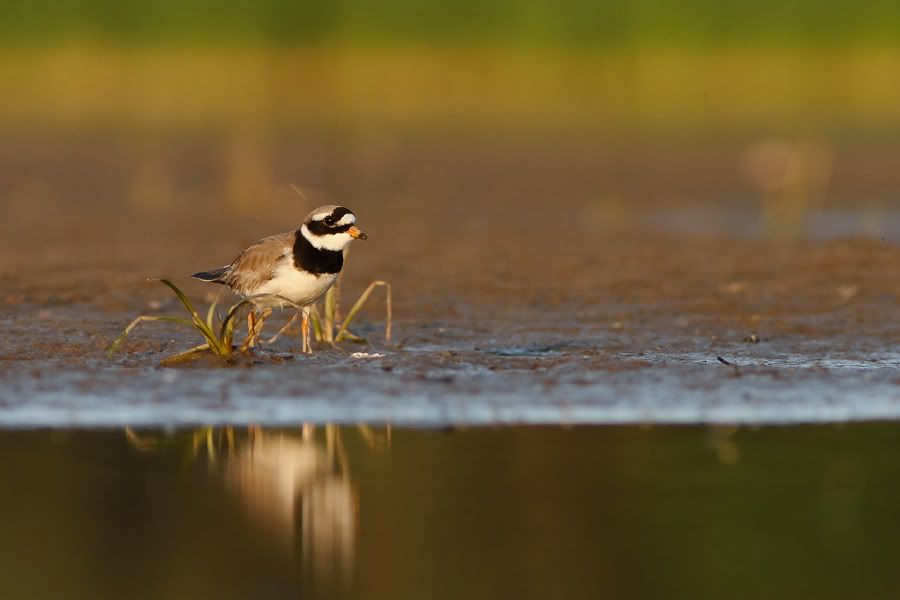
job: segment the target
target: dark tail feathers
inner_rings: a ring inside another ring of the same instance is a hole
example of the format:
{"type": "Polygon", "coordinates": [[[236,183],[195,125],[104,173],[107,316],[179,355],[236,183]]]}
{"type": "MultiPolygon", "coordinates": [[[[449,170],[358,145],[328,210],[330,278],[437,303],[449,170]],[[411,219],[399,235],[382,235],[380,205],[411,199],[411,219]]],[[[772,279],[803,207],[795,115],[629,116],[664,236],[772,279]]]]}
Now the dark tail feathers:
{"type": "Polygon", "coordinates": [[[228,268],[227,266],[204,272],[199,272],[192,275],[190,277],[203,281],[208,282],[223,283],[222,278],[228,268]]]}

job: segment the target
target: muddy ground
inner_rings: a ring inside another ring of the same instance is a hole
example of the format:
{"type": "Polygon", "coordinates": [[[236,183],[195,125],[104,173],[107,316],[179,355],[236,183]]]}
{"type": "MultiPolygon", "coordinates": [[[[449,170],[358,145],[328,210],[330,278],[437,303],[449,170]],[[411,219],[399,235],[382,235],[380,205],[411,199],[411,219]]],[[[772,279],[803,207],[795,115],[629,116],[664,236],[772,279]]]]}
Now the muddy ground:
{"type": "MultiPolygon", "coordinates": [[[[792,421],[900,417],[898,295],[900,148],[872,141],[830,146],[827,173],[787,183],[755,180],[745,167],[752,140],[722,142],[438,139],[388,140],[285,135],[275,139],[73,137],[13,137],[0,144],[0,191],[6,217],[0,225],[0,423],[16,426],[387,420],[420,424],[513,422],[792,421]],[[354,244],[341,289],[345,306],[374,278],[392,282],[394,295],[394,345],[383,343],[384,301],[374,294],[355,327],[371,344],[321,347],[313,358],[299,356],[293,334],[249,357],[161,369],[161,358],[199,343],[193,332],[158,323],[139,327],[111,361],[104,350],[130,320],[140,314],[179,314],[180,307],[170,292],[147,277],[169,276],[205,306],[211,289],[185,275],[226,263],[250,241],[294,227],[313,205],[327,201],[355,209],[370,240],[354,244]],[[307,198],[297,196],[288,184],[301,185],[307,198]]],[[[805,164],[803,149],[785,159],[805,164]]]]}

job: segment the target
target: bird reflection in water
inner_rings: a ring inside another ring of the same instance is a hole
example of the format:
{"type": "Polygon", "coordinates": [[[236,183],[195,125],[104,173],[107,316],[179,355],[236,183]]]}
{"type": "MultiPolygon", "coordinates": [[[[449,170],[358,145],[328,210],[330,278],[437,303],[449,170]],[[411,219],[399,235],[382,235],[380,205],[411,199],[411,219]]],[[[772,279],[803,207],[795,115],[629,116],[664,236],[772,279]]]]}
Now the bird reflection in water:
{"type": "MultiPolygon", "coordinates": [[[[297,551],[302,561],[304,578],[310,577],[320,585],[344,583],[352,575],[356,540],[358,531],[359,499],[351,481],[349,465],[340,429],[332,425],[316,428],[308,425],[297,431],[265,431],[257,427],[250,427],[245,434],[237,434],[234,428],[203,428],[192,432],[192,456],[196,458],[205,455],[211,467],[222,474],[228,488],[234,490],[254,521],[262,527],[266,536],[291,552],[297,551]]],[[[138,450],[153,450],[161,442],[125,429],[129,442],[138,450]]],[[[376,436],[368,427],[359,427],[362,437],[370,447],[383,447],[390,441],[390,430],[383,436],[376,436]]]]}
{"type": "Polygon", "coordinates": [[[248,440],[224,460],[224,474],[229,487],[235,489],[251,515],[266,528],[268,533],[292,547],[299,546],[305,571],[328,580],[335,578],[342,579],[351,574],[357,529],[358,501],[349,476],[349,470],[339,431],[333,426],[326,426],[324,444],[312,427],[304,427],[300,435],[283,432],[269,433],[253,428],[248,440]]]}

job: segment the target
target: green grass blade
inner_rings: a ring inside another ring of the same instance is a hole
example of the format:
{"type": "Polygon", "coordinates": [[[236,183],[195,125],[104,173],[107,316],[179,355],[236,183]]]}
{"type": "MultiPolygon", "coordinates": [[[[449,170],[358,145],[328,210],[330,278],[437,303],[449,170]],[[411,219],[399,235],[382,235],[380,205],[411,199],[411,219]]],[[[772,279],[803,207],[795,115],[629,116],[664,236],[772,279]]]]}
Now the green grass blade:
{"type": "Polygon", "coordinates": [[[159,281],[171,289],[176,295],[191,315],[195,327],[202,334],[209,344],[211,349],[217,354],[222,355],[222,350],[221,343],[212,330],[201,317],[185,294],[173,283],[167,279],[159,279],[159,281]]]}
{"type": "Polygon", "coordinates": [[[199,316],[193,305],[184,293],[168,279],[151,279],[148,281],[158,281],[169,287],[176,295],[188,311],[193,315],[199,316]]]}
{"type": "Polygon", "coordinates": [[[223,287],[216,295],[208,310],[206,322],[209,329],[213,331],[214,325],[215,309],[222,295],[224,289],[223,287]]]}
{"type": "Polygon", "coordinates": [[[316,305],[312,305],[310,312],[310,320],[313,330],[314,336],[317,342],[321,342],[324,336],[323,329],[323,324],[316,305]]]}
{"type": "Polygon", "coordinates": [[[336,286],[332,286],[326,293],[324,303],[324,322],[322,327],[323,331],[323,341],[330,342],[334,341],[334,327],[337,307],[336,286]]]}
{"type": "Polygon", "coordinates": [[[385,332],[385,341],[390,345],[392,329],[392,302],[391,285],[387,282],[378,280],[372,282],[360,296],[347,315],[335,337],[335,341],[339,341],[345,338],[349,337],[347,329],[350,323],[364,304],[373,290],[377,287],[385,287],[386,291],[386,312],[387,314],[385,332]]]}
{"type": "Polygon", "coordinates": [[[176,354],[165,358],[160,361],[160,364],[164,366],[169,366],[183,362],[191,357],[195,354],[201,352],[210,348],[208,344],[202,344],[176,354]]]}
{"type": "Polygon", "coordinates": [[[355,334],[348,329],[341,333],[340,342],[345,340],[357,343],[364,343],[368,341],[367,339],[361,336],[355,334]]]}
{"type": "Polygon", "coordinates": [[[107,357],[111,358],[113,353],[118,349],[124,340],[134,328],[140,323],[146,321],[155,321],[170,322],[193,327],[194,325],[192,321],[183,318],[168,316],[139,316],[130,323],[109,347],[107,351],[107,357]]]}
{"type": "MultiPolygon", "coordinates": [[[[230,307],[222,323],[219,336],[224,354],[230,354],[234,329],[234,320],[239,310],[245,306],[253,303],[250,299],[245,299],[230,307]]],[[[218,353],[223,355],[223,352],[218,353]]]]}
{"type": "Polygon", "coordinates": [[[287,332],[291,325],[298,319],[299,313],[295,313],[287,322],[277,333],[267,340],[266,339],[265,344],[272,344],[276,341],[286,332],[287,332]]]}

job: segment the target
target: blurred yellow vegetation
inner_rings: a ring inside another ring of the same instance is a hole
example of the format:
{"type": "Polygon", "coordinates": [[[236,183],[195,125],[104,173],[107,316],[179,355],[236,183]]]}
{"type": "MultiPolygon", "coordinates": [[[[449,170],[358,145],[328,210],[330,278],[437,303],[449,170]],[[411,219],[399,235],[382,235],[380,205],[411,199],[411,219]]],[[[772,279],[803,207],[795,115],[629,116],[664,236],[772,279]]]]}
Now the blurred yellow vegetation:
{"type": "Polygon", "coordinates": [[[442,49],[426,46],[371,48],[344,46],[306,48],[207,47],[125,48],[83,44],[44,48],[8,47],[0,57],[0,86],[13,92],[0,95],[0,128],[38,126],[160,128],[230,128],[300,126],[370,128],[464,126],[547,128],[749,128],[763,126],[803,128],[896,128],[900,123],[900,49],[872,46],[837,47],[723,46],[715,49],[650,47],[585,51],[544,49],[537,51],[496,47],[442,49]]]}

